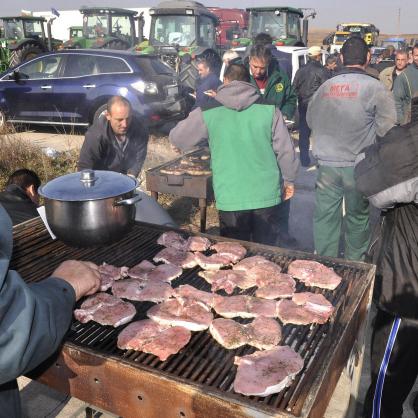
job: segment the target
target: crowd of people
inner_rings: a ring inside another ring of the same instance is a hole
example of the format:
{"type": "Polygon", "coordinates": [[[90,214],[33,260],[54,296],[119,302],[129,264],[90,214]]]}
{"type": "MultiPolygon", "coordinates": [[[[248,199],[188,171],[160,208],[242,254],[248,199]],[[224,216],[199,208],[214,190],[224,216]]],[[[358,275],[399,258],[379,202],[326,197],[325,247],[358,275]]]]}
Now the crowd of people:
{"type": "MultiPolygon", "coordinates": [[[[412,50],[412,62],[408,63],[407,51],[395,51],[395,65],[385,69],[376,77],[369,65],[371,56],[368,45],[359,37],[347,39],[339,57],[329,56],[323,66],[321,48],[315,46],[308,49],[309,62],[297,71],[292,83],[292,67],[286,54],[273,47],[269,35],[259,33],[242,58],[232,50],[224,54],[225,69],[222,84],[207,59],[198,63],[200,79],[196,87],[196,102],[188,117],[171,130],[168,140],[178,149],[185,152],[199,145],[209,146],[216,206],[218,210],[221,236],[292,248],[297,245],[289,233],[290,200],[295,192],[294,185],[300,164],[306,168],[316,164],[315,208],[313,223],[315,253],[319,255],[373,262],[378,266],[374,297],[378,311],[373,330],[372,353],[372,381],[365,404],[365,417],[401,417],[403,403],[414,384],[418,371],[415,356],[418,346],[418,110],[418,44],[412,50]],[[382,210],[380,227],[372,247],[369,216],[369,201],[382,210]],[[286,124],[295,114],[297,108],[299,113],[299,158],[286,124]]],[[[0,404],[9,416],[19,416],[20,408],[15,378],[34,367],[55,350],[69,325],[75,300],[98,289],[98,268],[94,264],[70,261],[57,268],[49,279],[30,285],[25,284],[18,273],[9,269],[12,245],[10,215],[14,225],[37,215],[39,178],[32,170],[22,169],[11,174],[5,191],[0,194],[0,229],[3,237],[0,248],[0,404]],[[45,321],[52,325],[45,332],[32,327],[45,321]]],[[[105,114],[88,129],[79,157],[78,169],[111,170],[137,177],[146,158],[148,134],[141,121],[136,118],[127,100],[118,96],[110,99],[105,114]]],[[[153,217],[136,219],[169,225],[175,222],[144,192],[143,199],[153,217]]]]}

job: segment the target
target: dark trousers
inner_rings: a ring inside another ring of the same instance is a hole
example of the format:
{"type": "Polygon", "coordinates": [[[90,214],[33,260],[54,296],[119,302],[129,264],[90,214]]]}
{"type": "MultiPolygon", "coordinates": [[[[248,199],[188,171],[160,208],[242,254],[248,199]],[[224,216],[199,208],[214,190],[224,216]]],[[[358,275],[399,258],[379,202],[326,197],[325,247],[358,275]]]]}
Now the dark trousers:
{"type": "Polygon", "coordinates": [[[257,242],[263,244],[272,245],[276,244],[279,226],[279,204],[273,207],[258,209],[235,211],[219,211],[220,227],[220,235],[227,237],[241,240],[257,242]]]}
{"type": "Polygon", "coordinates": [[[307,167],[310,163],[309,150],[310,144],[310,139],[311,131],[307,123],[306,118],[307,108],[308,106],[304,104],[299,104],[298,108],[299,112],[299,138],[300,160],[302,165],[307,167]]]}
{"type": "Polygon", "coordinates": [[[402,405],[413,387],[418,374],[418,362],[417,358],[418,348],[418,322],[397,318],[386,312],[378,309],[373,328],[371,351],[371,371],[372,383],[367,393],[364,408],[364,418],[401,418],[403,411],[402,405]]]}

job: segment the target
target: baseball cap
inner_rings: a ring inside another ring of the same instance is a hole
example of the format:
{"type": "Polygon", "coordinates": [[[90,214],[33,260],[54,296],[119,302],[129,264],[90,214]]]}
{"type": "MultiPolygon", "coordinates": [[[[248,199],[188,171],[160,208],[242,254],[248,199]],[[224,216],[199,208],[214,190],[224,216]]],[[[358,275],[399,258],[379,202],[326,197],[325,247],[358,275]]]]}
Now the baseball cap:
{"type": "Polygon", "coordinates": [[[308,49],[308,56],[315,56],[320,55],[322,51],[320,46],[313,46],[308,49]]]}

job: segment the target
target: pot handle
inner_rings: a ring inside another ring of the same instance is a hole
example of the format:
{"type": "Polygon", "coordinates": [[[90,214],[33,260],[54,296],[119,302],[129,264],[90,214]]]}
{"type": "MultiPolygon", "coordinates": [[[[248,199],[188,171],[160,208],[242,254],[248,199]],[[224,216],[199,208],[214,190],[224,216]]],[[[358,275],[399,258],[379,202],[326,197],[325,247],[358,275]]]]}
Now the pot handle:
{"type": "Polygon", "coordinates": [[[134,195],[132,198],[121,200],[114,203],[114,207],[115,206],[132,205],[142,200],[142,197],[139,195],[134,195]]]}

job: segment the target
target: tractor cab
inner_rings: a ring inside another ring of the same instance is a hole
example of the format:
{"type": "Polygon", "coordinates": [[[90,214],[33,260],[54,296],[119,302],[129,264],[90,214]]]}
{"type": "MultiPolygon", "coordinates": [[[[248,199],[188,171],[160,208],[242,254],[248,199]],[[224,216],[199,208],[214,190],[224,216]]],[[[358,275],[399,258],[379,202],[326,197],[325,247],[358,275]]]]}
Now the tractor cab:
{"type": "Polygon", "coordinates": [[[91,7],[92,8],[81,8],[80,12],[83,16],[82,36],[71,37],[64,45],[65,48],[90,48],[127,49],[135,45],[136,41],[135,26],[135,21],[136,11],[124,9],[91,7]]]}

